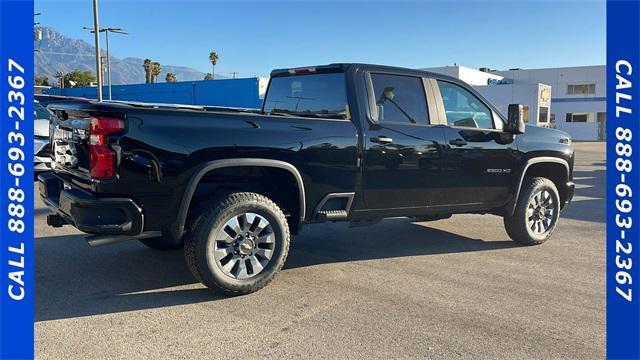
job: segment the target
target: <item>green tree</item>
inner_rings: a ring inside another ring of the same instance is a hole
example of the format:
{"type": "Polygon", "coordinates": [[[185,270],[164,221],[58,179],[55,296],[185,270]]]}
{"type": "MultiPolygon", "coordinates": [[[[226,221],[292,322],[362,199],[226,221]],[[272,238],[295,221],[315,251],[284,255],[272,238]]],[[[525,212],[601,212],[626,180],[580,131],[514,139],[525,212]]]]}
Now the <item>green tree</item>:
{"type": "Polygon", "coordinates": [[[212,73],[207,73],[204,78],[204,80],[213,80],[213,76],[212,73]]]}
{"type": "Polygon", "coordinates": [[[216,51],[212,51],[209,55],[209,59],[212,65],[212,71],[211,76],[213,77],[209,80],[213,80],[213,79],[215,75],[215,65],[216,65],[219,58],[219,56],[216,51]]]}
{"type": "Polygon", "coordinates": [[[50,86],[49,81],[47,76],[35,76],[34,81],[34,85],[39,86],[50,86]]]}
{"type": "Polygon", "coordinates": [[[145,73],[145,83],[151,83],[152,81],[152,70],[151,72],[152,66],[152,61],[149,59],[144,59],[143,65],[145,73]]]}
{"type": "Polygon", "coordinates": [[[92,82],[96,82],[96,76],[90,71],[85,71],[75,70],[64,75],[64,83],[65,87],[70,87],[75,86],[80,87],[85,86],[89,86],[92,82]],[[70,81],[73,81],[75,85],[71,85],[70,81]]]}
{"type": "Polygon", "coordinates": [[[166,74],[165,81],[168,82],[176,82],[177,80],[176,74],[171,72],[170,72],[166,74]]]}

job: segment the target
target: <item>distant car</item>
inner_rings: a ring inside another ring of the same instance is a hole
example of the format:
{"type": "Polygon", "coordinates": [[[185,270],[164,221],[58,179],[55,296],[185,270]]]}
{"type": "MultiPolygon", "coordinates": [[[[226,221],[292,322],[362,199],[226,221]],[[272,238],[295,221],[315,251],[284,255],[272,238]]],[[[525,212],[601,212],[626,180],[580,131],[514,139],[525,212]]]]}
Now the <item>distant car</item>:
{"type": "Polygon", "coordinates": [[[49,126],[50,120],[54,115],[42,104],[38,100],[34,100],[34,146],[35,144],[34,153],[34,171],[37,173],[51,170],[51,147],[49,141],[49,126]]]}

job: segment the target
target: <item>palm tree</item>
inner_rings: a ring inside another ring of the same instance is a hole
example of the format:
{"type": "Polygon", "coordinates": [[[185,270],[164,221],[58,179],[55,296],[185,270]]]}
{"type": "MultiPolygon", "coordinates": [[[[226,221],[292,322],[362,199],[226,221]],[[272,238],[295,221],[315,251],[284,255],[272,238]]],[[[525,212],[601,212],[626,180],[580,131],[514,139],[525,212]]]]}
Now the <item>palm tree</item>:
{"type": "Polygon", "coordinates": [[[216,65],[219,58],[219,56],[216,51],[212,51],[209,55],[209,59],[212,65],[212,79],[214,78],[215,70],[215,65],[216,65]]]}
{"type": "Polygon", "coordinates": [[[152,64],[151,60],[147,58],[148,59],[144,59],[143,65],[145,73],[145,83],[151,83],[151,70],[152,64]]]}
{"type": "Polygon", "coordinates": [[[212,73],[207,73],[204,78],[204,80],[213,80],[213,76],[212,73]]]}
{"type": "Polygon", "coordinates": [[[168,82],[176,82],[177,80],[176,74],[171,72],[170,72],[166,74],[165,81],[168,82]]]}
{"type": "Polygon", "coordinates": [[[161,72],[161,64],[158,62],[153,62],[152,65],[151,69],[152,79],[152,83],[154,83],[156,82],[156,78],[161,72]]]}

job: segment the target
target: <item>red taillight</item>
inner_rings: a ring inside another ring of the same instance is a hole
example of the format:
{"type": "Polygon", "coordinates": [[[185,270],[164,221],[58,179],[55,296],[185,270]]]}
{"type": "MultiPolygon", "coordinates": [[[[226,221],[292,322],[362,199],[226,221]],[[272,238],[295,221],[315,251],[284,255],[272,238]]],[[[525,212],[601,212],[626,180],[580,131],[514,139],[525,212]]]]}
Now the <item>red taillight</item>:
{"type": "Polygon", "coordinates": [[[116,153],[108,146],[108,139],[109,135],[119,132],[124,130],[124,124],[121,119],[100,117],[101,118],[92,118],[89,131],[90,176],[94,179],[101,180],[114,178],[116,172],[116,153]]]}

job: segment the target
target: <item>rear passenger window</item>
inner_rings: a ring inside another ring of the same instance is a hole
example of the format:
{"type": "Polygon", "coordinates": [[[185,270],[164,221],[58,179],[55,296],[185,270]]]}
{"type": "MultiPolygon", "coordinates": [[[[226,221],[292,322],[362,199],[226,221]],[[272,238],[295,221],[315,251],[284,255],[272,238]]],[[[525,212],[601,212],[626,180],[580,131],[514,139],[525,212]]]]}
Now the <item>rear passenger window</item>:
{"type": "Polygon", "coordinates": [[[345,77],[344,73],[319,73],[315,74],[275,77],[271,79],[265,101],[264,112],[275,115],[289,115],[303,117],[337,119],[348,119],[345,77]]]}
{"type": "Polygon", "coordinates": [[[450,126],[480,128],[485,129],[494,129],[492,113],[488,107],[474,95],[470,92],[462,87],[445,81],[438,81],[439,88],[444,105],[446,116],[446,122],[450,126]]]}
{"type": "Polygon", "coordinates": [[[382,74],[376,74],[374,73],[370,75],[372,81],[369,85],[370,99],[370,110],[373,120],[380,122],[410,123],[425,124],[429,124],[428,115],[424,89],[422,79],[417,77],[382,74]]]}

